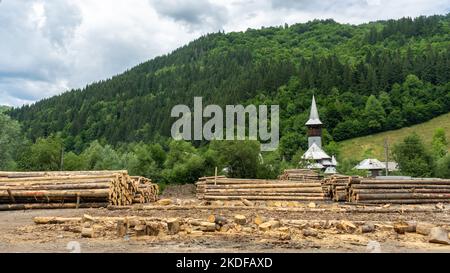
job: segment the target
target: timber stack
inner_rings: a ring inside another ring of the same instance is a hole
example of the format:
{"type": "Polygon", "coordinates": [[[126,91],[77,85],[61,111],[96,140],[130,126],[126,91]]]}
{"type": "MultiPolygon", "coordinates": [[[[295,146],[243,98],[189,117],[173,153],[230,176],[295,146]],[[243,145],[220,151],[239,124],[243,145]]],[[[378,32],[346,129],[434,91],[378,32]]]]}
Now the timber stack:
{"type": "Polygon", "coordinates": [[[345,201],[349,201],[349,188],[352,183],[358,183],[362,178],[355,176],[335,175],[331,175],[333,176],[328,177],[323,180],[323,185],[325,194],[330,197],[333,201],[340,202],[345,201]]]}
{"type": "Polygon", "coordinates": [[[285,180],[301,182],[315,182],[319,181],[323,179],[323,176],[321,175],[317,172],[313,170],[307,169],[289,169],[282,172],[284,173],[277,178],[280,180],[285,180]]]}
{"type": "Polygon", "coordinates": [[[349,188],[349,201],[357,203],[370,204],[415,204],[438,203],[450,203],[450,179],[418,178],[408,178],[404,179],[392,177],[387,177],[380,179],[363,179],[359,181],[352,181],[349,188]]]}
{"type": "Polygon", "coordinates": [[[134,195],[133,203],[138,203],[143,204],[151,202],[156,202],[158,199],[159,189],[158,185],[153,183],[150,179],[143,177],[137,176],[133,176],[135,177],[131,177],[135,186],[136,186],[136,191],[134,195]]]}
{"type": "Polygon", "coordinates": [[[320,181],[305,182],[301,183],[287,180],[269,180],[243,179],[227,178],[222,176],[220,177],[206,177],[200,178],[196,184],[197,188],[197,198],[205,200],[215,200],[268,201],[272,200],[285,201],[316,201],[325,200],[325,198],[320,181]]]}
{"type": "Polygon", "coordinates": [[[158,186],[154,184],[148,179],[140,177],[130,177],[127,171],[88,171],[66,172],[62,171],[60,172],[0,172],[0,210],[31,209],[72,208],[101,207],[105,207],[109,204],[119,206],[130,205],[136,202],[141,203],[155,202],[158,194],[158,186]]]}

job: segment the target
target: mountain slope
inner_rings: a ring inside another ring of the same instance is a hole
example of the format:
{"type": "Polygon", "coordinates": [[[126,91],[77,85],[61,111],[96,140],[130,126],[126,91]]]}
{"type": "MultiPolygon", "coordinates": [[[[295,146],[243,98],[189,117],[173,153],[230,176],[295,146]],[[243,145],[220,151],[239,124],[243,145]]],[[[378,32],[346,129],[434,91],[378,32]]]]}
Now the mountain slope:
{"type": "Polygon", "coordinates": [[[6,112],[6,111],[10,109],[10,107],[6,106],[0,105],[0,113],[6,112]]]}
{"type": "MultiPolygon", "coordinates": [[[[414,132],[418,134],[424,141],[427,146],[430,146],[436,128],[444,128],[447,137],[450,141],[450,113],[447,114],[442,115],[424,123],[392,131],[385,132],[368,136],[361,137],[344,141],[340,143],[341,147],[341,156],[344,158],[348,158],[361,160],[370,155],[378,159],[382,160],[385,158],[384,151],[384,142],[387,138],[390,147],[404,139],[405,137],[414,132]]],[[[450,147],[448,147],[449,153],[450,151],[450,147]]]]}
{"type": "Polygon", "coordinates": [[[225,34],[218,33],[205,36],[165,56],[155,58],[111,79],[92,84],[81,90],[75,90],[11,111],[11,116],[21,121],[29,137],[33,139],[61,131],[69,149],[81,151],[93,140],[102,139],[111,144],[118,144],[122,142],[149,141],[170,136],[170,128],[175,119],[169,117],[171,108],[178,104],[192,105],[194,96],[204,96],[204,104],[279,104],[281,108],[281,151],[288,159],[301,147],[306,148],[305,123],[312,94],[316,94],[322,118],[328,131],[328,139],[341,140],[419,123],[450,111],[450,15],[376,22],[357,26],[340,24],[331,20],[317,21],[285,27],[273,27],[225,34]],[[374,98],[368,108],[367,103],[370,96],[374,98]]]}

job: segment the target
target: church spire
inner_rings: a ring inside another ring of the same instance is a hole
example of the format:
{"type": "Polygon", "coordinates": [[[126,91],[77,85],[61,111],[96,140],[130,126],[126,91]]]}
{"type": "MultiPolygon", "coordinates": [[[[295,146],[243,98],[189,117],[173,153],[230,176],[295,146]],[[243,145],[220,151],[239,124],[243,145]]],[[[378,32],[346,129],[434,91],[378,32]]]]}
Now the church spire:
{"type": "Polygon", "coordinates": [[[306,124],[307,126],[312,125],[322,125],[322,122],[320,121],[318,112],[314,95],[313,94],[311,109],[310,113],[310,117],[306,124]]]}

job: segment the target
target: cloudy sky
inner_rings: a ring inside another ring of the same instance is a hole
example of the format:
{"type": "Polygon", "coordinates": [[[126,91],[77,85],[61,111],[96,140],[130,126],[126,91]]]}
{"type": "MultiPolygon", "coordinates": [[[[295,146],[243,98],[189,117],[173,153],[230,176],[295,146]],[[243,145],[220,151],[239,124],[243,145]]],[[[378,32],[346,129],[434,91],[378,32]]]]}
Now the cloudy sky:
{"type": "Polygon", "coordinates": [[[60,93],[71,88],[80,88],[91,82],[108,78],[151,58],[171,51],[204,34],[221,30],[228,32],[260,27],[304,22],[317,18],[321,19],[332,18],[339,22],[356,24],[370,21],[408,16],[443,14],[450,12],[450,0],[325,0],[319,1],[303,0],[108,0],[0,0],[0,104],[18,106],[60,93]]]}

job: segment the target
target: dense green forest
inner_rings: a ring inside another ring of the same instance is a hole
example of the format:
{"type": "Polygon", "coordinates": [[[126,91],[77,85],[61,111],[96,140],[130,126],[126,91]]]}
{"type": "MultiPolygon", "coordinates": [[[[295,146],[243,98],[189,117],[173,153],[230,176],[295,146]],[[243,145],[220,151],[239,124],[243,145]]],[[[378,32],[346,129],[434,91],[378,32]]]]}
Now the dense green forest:
{"type": "MultiPolygon", "coordinates": [[[[254,177],[274,177],[280,168],[297,164],[301,151],[307,148],[305,123],[307,118],[312,95],[316,95],[320,114],[325,126],[324,141],[328,152],[338,154],[337,141],[420,123],[450,111],[450,14],[440,16],[407,18],[356,25],[340,24],[330,20],[318,20],[290,26],[270,27],[242,32],[218,33],[206,35],[171,53],[141,64],[116,77],[89,85],[81,90],[72,90],[36,103],[7,111],[9,116],[20,123],[29,145],[19,145],[22,154],[39,154],[53,148],[50,165],[46,165],[44,158],[17,159],[8,168],[31,169],[53,169],[61,167],[59,161],[63,150],[65,168],[137,168],[141,174],[166,181],[191,181],[200,175],[211,172],[215,165],[226,167],[237,176],[254,177]],[[176,120],[170,117],[170,110],[177,104],[192,105],[194,96],[203,96],[203,104],[279,104],[281,111],[281,143],[278,151],[260,156],[257,145],[252,142],[206,143],[180,143],[169,140],[171,124],[176,120]],[[112,162],[98,163],[101,159],[96,151],[112,162]]],[[[15,128],[19,125],[9,119],[9,125],[15,128]]]]}

